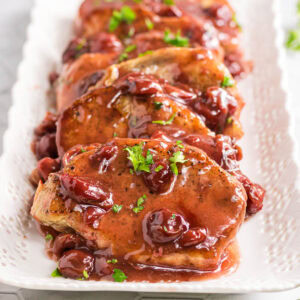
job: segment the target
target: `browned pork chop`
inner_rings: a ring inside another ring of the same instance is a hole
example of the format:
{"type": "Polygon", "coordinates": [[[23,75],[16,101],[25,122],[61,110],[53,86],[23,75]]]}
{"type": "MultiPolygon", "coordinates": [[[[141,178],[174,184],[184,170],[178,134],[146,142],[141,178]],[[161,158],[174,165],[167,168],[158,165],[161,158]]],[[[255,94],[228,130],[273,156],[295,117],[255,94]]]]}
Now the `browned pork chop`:
{"type": "Polygon", "coordinates": [[[164,266],[181,267],[204,270],[211,270],[217,267],[221,256],[227,246],[231,243],[244,219],[246,206],[246,194],[241,184],[198,149],[188,146],[180,147],[176,144],[151,140],[115,139],[107,144],[97,146],[92,150],[80,154],[71,160],[60,172],[51,174],[47,182],[39,185],[31,212],[34,218],[43,224],[63,232],[73,230],[88,240],[94,241],[99,249],[110,248],[114,257],[123,259],[125,257],[128,262],[164,266]],[[87,222],[86,213],[90,208],[101,209],[102,213],[91,222],[87,222]],[[139,156],[139,165],[132,159],[133,165],[130,161],[135,155],[139,156]]]}

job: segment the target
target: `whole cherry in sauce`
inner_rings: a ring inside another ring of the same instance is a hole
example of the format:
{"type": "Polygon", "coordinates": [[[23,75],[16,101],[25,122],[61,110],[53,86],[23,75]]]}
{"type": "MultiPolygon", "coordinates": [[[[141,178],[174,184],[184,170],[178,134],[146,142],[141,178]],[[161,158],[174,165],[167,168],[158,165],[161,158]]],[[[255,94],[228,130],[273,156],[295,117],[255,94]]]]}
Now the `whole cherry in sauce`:
{"type": "Polygon", "coordinates": [[[143,172],[143,178],[150,191],[156,193],[161,193],[166,191],[173,176],[173,174],[170,168],[169,164],[164,161],[161,161],[163,160],[155,162],[152,166],[151,164],[150,173],[143,172]]]}
{"type": "Polygon", "coordinates": [[[65,277],[74,279],[85,278],[87,279],[94,269],[94,259],[93,255],[86,251],[73,249],[65,252],[59,260],[58,264],[58,268],[61,274],[65,277]]]}
{"type": "Polygon", "coordinates": [[[83,219],[84,223],[96,229],[97,228],[99,227],[99,222],[101,217],[105,214],[105,210],[104,210],[99,207],[93,206],[87,206],[84,210],[83,215],[83,219]]]}
{"type": "Polygon", "coordinates": [[[145,225],[143,229],[146,230],[146,235],[150,238],[152,242],[157,243],[166,243],[174,241],[180,237],[184,232],[188,230],[189,225],[181,215],[173,212],[167,209],[162,209],[153,212],[146,216],[145,225]]]}
{"type": "Polygon", "coordinates": [[[116,157],[118,153],[118,149],[117,147],[112,145],[107,145],[109,146],[104,146],[98,150],[92,155],[91,155],[89,159],[91,163],[94,167],[98,168],[100,174],[105,173],[111,163],[116,157]]]}
{"type": "Polygon", "coordinates": [[[112,194],[109,192],[107,192],[102,188],[100,183],[91,179],[82,177],[72,176],[68,174],[61,174],[60,179],[62,190],[63,195],[72,199],[79,203],[84,204],[90,204],[99,206],[103,208],[109,209],[113,205],[112,194]]]}
{"type": "Polygon", "coordinates": [[[39,159],[39,160],[46,157],[56,158],[58,155],[56,143],[56,134],[54,133],[50,133],[43,135],[43,136],[35,141],[34,151],[36,155],[37,159],[39,159]]]}
{"type": "Polygon", "coordinates": [[[54,172],[59,171],[60,167],[60,161],[57,159],[53,159],[49,157],[46,157],[39,161],[37,167],[39,175],[45,182],[48,178],[49,174],[54,172]]]}
{"type": "Polygon", "coordinates": [[[52,250],[53,255],[57,258],[58,258],[62,255],[64,251],[85,245],[83,240],[79,235],[70,233],[60,233],[55,239],[53,243],[52,250]]]}
{"type": "Polygon", "coordinates": [[[192,228],[189,230],[183,233],[184,234],[180,237],[179,244],[184,247],[194,246],[199,244],[205,241],[207,235],[207,231],[206,228],[196,227],[198,228],[192,228]]]}

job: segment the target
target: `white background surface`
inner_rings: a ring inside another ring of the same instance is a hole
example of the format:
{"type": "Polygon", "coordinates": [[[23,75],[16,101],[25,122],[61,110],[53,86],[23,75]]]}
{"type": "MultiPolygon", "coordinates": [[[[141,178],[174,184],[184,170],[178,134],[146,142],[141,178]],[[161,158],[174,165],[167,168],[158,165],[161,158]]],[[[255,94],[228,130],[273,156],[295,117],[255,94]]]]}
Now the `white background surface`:
{"type": "MultiPolygon", "coordinates": [[[[29,12],[34,0],[10,0],[8,1],[0,0],[1,5],[0,16],[0,37],[1,39],[0,48],[0,137],[1,137],[7,125],[7,111],[10,105],[10,89],[15,80],[16,69],[18,64],[22,57],[21,52],[22,45],[25,39],[26,27],[29,21],[29,12]]],[[[96,299],[135,299],[138,295],[134,293],[127,294],[113,293],[67,293],[24,291],[18,291],[14,288],[1,286],[0,290],[18,294],[6,294],[0,295],[0,300],[5,299],[96,299]]],[[[300,79],[299,73],[300,67],[300,53],[293,53],[287,52],[286,71],[288,75],[289,90],[293,100],[293,110],[296,123],[296,134],[298,142],[300,141],[300,79]]],[[[231,295],[227,296],[223,295],[200,296],[193,299],[296,299],[300,298],[300,289],[289,292],[272,294],[238,295],[231,295]]],[[[283,29],[285,30],[296,25],[296,10],[295,8],[296,0],[282,0],[282,5],[283,29]]],[[[2,151],[2,139],[0,139],[0,154],[2,151]]],[[[177,297],[181,299],[187,299],[185,296],[177,297]]],[[[168,299],[175,299],[173,295],[168,299]]],[[[252,0],[242,0],[246,2],[252,0]]]]}

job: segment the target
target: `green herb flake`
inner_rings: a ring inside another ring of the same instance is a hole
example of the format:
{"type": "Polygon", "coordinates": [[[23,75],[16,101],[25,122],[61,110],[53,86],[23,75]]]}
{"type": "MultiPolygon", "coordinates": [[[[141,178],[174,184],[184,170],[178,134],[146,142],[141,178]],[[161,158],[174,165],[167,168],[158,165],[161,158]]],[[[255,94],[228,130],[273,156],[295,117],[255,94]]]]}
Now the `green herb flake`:
{"type": "Polygon", "coordinates": [[[45,236],[45,240],[48,241],[53,240],[53,236],[50,234],[48,234],[45,236]]]}
{"type": "Polygon", "coordinates": [[[148,150],[145,158],[143,155],[143,147],[144,143],[140,143],[140,144],[130,147],[125,148],[124,151],[127,151],[129,155],[128,154],[128,159],[131,161],[135,172],[142,171],[150,173],[150,165],[153,164],[153,157],[149,150],[148,150]]]}
{"type": "Polygon", "coordinates": [[[118,136],[116,132],[112,135],[115,137],[117,137],[118,136]]]}
{"type": "Polygon", "coordinates": [[[128,34],[128,36],[129,38],[133,36],[135,32],[135,28],[134,27],[130,27],[128,34]]]}
{"type": "Polygon", "coordinates": [[[182,141],[181,140],[177,140],[176,143],[179,148],[183,149],[185,147],[182,145],[182,141]]]}
{"type": "Polygon", "coordinates": [[[129,173],[130,171],[130,174],[134,174],[134,173],[133,169],[130,169],[129,173]]]}
{"type": "Polygon", "coordinates": [[[174,215],[173,213],[171,218],[173,221],[176,217],[175,213],[174,215]]]}
{"type": "Polygon", "coordinates": [[[135,50],[137,47],[137,46],[133,44],[128,46],[127,46],[124,51],[126,52],[124,53],[129,53],[135,50]]]}
{"type": "Polygon", "coordinates": [[[87,271],[85,269],[83,272],[83,277],[86,279],[90,278],[89,277],[89,275],[87,271]]]}
{"type": "Polygon", "coordinates": [[[160,165],[155,168],[155,172],[158,172],[162,170],[163,168],[164,167],[160,165]]]}
{"type": "Polygon", "coordinates": [[[237,18],[236,14],[234,14],[232,18],[232,20],[236,25],[239,29],[241,32],[242,28],[242,27],[238,21],[237,18]]]}
{"type": "Polygon", "coordinates": [[[144,195],[138,199],[137,202],[137,206],[133,208],[133,210],[136,214],[140,212],[144,209],[144,206],[143,205],[147,197],[148,196],[144,195]]]}
{"type": "Polygon", "coordinates": [[[51,277],[62,277],[62,275],[57,267],[51,274],[51,277]]]}
{"type": "Polygon", "coordinates": [[[112,209],[114,213],[119,213],[122,209],[123,205],[119,205],[115,204],[116,205],[113,205],[112,209]]]}
{"type": "Polygon", "coordinates": [[[120,11],[114,11],[109,23],[109,31],[112,32],[116,30],[120,24],[121,22],[125,22],[128,24],[132,24],[132,22],[136,19],[136,15],[134,11],[128,6],[123,6],[120,11]]]}
{"type": "Polygon", "coordinates": [[[153,54],[153,51],[151,50],[149,50],[145,52],[139,54],[138,57],[142,57],[148,55],[153,54]]]}
{"type": "Polygon", "coordinates": [[[167,227],[165,226],[163,226],[164,231],[167,232],[168,232],[167,227]]]}
{"type": "Polygon", "coordinates": [[[79,51],[86,45],[87,41],[85,38],[82,38],[78,44],[77,45],[75,49],[77,51],[79,51]]]}
{"type": "Polygon", "coordinates": [[[296,51],[300,51],[300,28],[297,29],[289,31],[288,36],[286,43],[286,47],[291,50],[296,51]]]}
{"type": "Polygon", "coordinates": [[[154,25],[152,21],[148,18],[145,19],[145,23],[146,25],[148,30],[152,30],[154,27],[154,25]]]}
{"type": "Polygon", "coordinates": [[[172,124],[176,115],[176,113],[174,113],[169,120],[165,121],[162,120],[152,121],[153,124],[158,124],[163,125],[163,126],[172,124]]]}
{"type": "Polygon", "coordinates": [[[119,57],[119,62],[123,62],[124,60],[128,59],[128,54],[126,53],[122,53],[119,57]]]}
{"type": "Polygon", "coordinates": [[[181,34],[180,29],[175,35],[174,34],[172,39],[170,30],[166,30],[164,34],[164,42],[171,45],[178,47],[188,47],[189,45],[189,39],[185,37],[182,37],[181,34]]]}
{"type": "Polygon", "coordinates": [[[156,110],[160,110],[163,105],[163,104],[164,103],[160,102],[155,101],[154,104],[154,106],[156,110]]]}
{"type": "Polygon", "coordinates": [[[234,81],[230,76],[224,76],[223,82],[221,83],[221,87],[225,88],[226,87],[230,87],[234,86],[235,82],[234,81]]]}
{"type": "Polygon", "coordinates": [[[127,277],[124,273],[124,272],[119,269],[115,269],[113,270],[113,274],[112,276],[115,282],[122,282],[126,280],[127,278],[127,277]]]}
{"type": "Polygon", "coordinates": [[[118,263],[118,260],[114,258],[110,260],[107,260],[107,263],[110,264],[114,264],[118,263]]]}
{"type": "Polygon", "coordinates": [[[231,125],[233,121],[233,117],[228,117],[226,121],[226,123],[230,125],[230,123],[231,125]]]}
{"type": "Polygon", "coordinates": [[[84,153],[88,151],[83,148],[82,147],[80,151],[82,152],[80,153],[84,153]]]}
{"type": "Polygon", "coordinates": [[[171,6],[175,4],[174,1],[175,0],[163,0],[163,2],[166,6],[167,5],[171,6]]]}
{"type": "Polygon", "coordinates": [[[142,2],[142,0],[133,0],[134,2],[138,4],[142,2]]]}
{"type": "Polygon", "coordinates": [[[173,156],[169,159],[171,163],[171,168],[172,172],[176,175],[178,175],[178,172],[177,163],[181,163],[182,164],[188,161],[184,159],[186,158],[185,157],[183,153],[184,152],[178,151],[174,153],[173,156]]]}

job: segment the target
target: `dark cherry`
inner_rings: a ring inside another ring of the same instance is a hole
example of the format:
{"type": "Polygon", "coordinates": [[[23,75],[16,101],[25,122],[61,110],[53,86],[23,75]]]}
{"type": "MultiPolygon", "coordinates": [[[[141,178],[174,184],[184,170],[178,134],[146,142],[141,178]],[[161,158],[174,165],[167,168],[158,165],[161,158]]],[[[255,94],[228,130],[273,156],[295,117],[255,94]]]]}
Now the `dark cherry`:
{"type": "Polygon", "coordinates": [[[56,134],[54,133],[48,133],[50,134],[46,134],[39,139],[35,141],[35,152],[37,159],[41,159],[47,157],[53,158],[57,158],[58,155],[56,143],[56,134]]]}
{"type": "Polygon", "coordinates": [[[213,130],[219,132],[223,131],[228,117],[233,115],[236,110],[237,106],[237,100],[226,91],[225,89],[217,87],[211,87],[207,89],[205,94],[194,103],[194,108],[197,113],[205,118],[205,122],[208,127],[213,130]]]}
{"type": "Polygon", "coordinates": [[[212,19],[217,27],[222,27],[226,25],[232,21],[233,14],[228,5],[222,4],[217,4],[217,3],[212,5],[207,9],[205,11],[212,19]]]}
{"type": "Polygon", "coordinates": [[[169,164],[164,161],[156,161],[150,168],[150,173],[143,172],[143,174],[142,175],[146,185],[147,185],[151,192],[157,193],[161,193],[166,191],[173,176],[173,174],[170,168],[169,164]],[[161,169],[158,171],[157,167],[161,169]]]}
{"type": "Polygon", "coordinates": [[[110,164],[116,157],[118,153],[118,149],[117,146],[109,145],[108,146],[104,146],[98,150],[92,155],[91,155],[89,159],[92,165],[99,169],[99,173],[101,174],[106,172],[110,164]]]}
{"type": "Polygon", "coordinates": [[[52,133],[56,132],[56,128],[57,116],[50,112],[47,112],[45,117],[38,127],[36,128],[34,132],[36,136],[40,136],[40,137],[48,133],[52,133]]]}
{"type": "Polygon", "coordinates": [[[76,59],[80,56],[84,54],[89,52],[89,47],[87,39],[79,37],[77,37],[71,41],[67,47],[67,48],[63,54],[63,60],[62,58],[63,63],[67,63],[72,61],[76,59]]]}
{"type": "Polygon", "coordinates": [[[68,233],[60,233],[55,239],[53,244],[52,251],[55,257],[58,258],[67,250],[68,250],[79,247],[84,245],[84,241],[83,240],[79,235],[68,233]]]}
{"type": "Polygon", "coordinates": [[[84,209],[83,218],[84,223],[95,228],[95,229],[99,227],[99,221],[101,217],[105,214],[105,210],[95,206],[88,206],[84,209]]]}
{"type": "Polygon", "coordinates": [[[151,95],[156,94],[164,92],[163,91],[161,84],[158,79],[153,76],[136,73],[131,73],[122,77],[114,83],[114,86],[118,89],[126,90],[128,92],[133,95],[151,95]]]}
{"type": "Polygon", "coordinates": [[[146,233],[154,243],[167,243],[175,240],[179,238],[184,232],[188,230],[189,224],[185,220],[180,214],[174,213],[167,209],[163,209],[152,212],[148,215],[145,220],[146,224],[146,233]]]}
{"type": "Polygon", "coordinates": [[[87,76],[80,81],[80,85],[79,88],[78,93],[80,96],[86,93],[89,89],[89,88],[93,86],[103,77],[104,73],[103,71],[99,71],[87,76]]]}
{"type": "Polygon", "coordinates": [[[95,53],[99,52],[103,53],[120,52],[122,51],[123,47],[122,43],[121,42],[117,37],[116,35],[103,32],[101,32],[89,39],[89,50],[91,53],[95,53]]]}
{"type": "Polygon", "coordinates": [[[58,268],[60,272],[64,277],[69,278],[75,279],[84,278],[84,272],[85,270],[89,276],[93,271],[94,269],[94,257],[89,252],[81,250],[70,250],[66,252],[65,252],[59,260],[58,264],[58,268]]]}
{"type": "Polygon", "coordinates": [[[47,180],[50,173],[56,172],[60,170],[60,161],[57,159],[53,159],[49,157],[45,157],[47,158],[44,158],[38,162],[38,167],[37,165],[38,172],[41,178],[45,181],[47,180]]]}
{"type": "Polygon", "coordinates": [[[90,204],[99,206],[103,208],[107,209],[111,208],[113,204],[112,196],[113,195],[109,192],[104,191],[99,182],[94,182],[90,179],[73,176],[71,176],[68,174],[60,174],[60,180],[63,194],[79,203],[84,204],[90,204]]]}
{"type": "Polygon", "coordinates": [[[251,215],[254,214],[255,214],[263,208],[263,200],[265,195],[265,191],[260,185],[249,182],[251,183],[244,184],[244,187],[247,193],[248,198],[247,203],[247,214],[251,215]]]}
{"type": "Polygon", "coordinates": [[[197,245],[205,241],[207,233],[207,230],[204,228],[199,228],[193,228],[183,233],[184,234],[180,237],[179,244],[184,247],[188,247],[197,245]]]}

